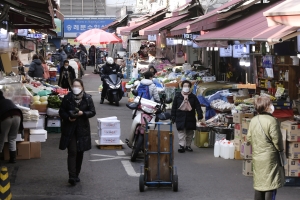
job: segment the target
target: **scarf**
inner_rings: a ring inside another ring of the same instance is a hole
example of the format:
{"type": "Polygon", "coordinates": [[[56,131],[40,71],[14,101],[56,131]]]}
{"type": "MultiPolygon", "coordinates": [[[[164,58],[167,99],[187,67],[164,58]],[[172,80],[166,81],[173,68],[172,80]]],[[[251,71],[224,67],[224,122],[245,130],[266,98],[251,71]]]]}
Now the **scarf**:
{"type": "Polygon", "coordinates": [[[192,109],[192,108],[188,99],[188,97],[191,92],[185,93],[182,91],[181,94],[183,95],[184,99],[182,103],[178,109],[184,111],[191,111],[192,109]]]}
{"type": "Polygon", "coordinates": [[[77,95],[76,96],[73,92],[73,96],[75,100],[75,102],[78,104],[76,105],[80,104],[81,100],[82,102],[82,98],[84,93],[82,90],[82,92],[77,95]]]}

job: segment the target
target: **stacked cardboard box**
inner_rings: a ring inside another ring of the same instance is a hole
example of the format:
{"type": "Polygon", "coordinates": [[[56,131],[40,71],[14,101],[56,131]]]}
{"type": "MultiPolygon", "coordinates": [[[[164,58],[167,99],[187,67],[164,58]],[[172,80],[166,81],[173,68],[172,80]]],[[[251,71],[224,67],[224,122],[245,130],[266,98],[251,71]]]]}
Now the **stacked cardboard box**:
{"type": "Polygon", "coordinates": [[[284,142],[284,148],[286,152],[288,160],[287,164],[285,167],[285,172],[287,177],[300,177],[300,125],[297,121],[288,120],[286,121],[281,122],[281,130],[284,142]]]}
{"type": "Polygon", "coordinates": [[[235,146],[235,159],[243,159],[243,157],[241,155],[241,148],[242,144],[246,141],[247,131],[248,127],[245,127],[245,125],[249,125],[245,123],[247,119],[249,122],[250,120],[253,116],[253,114],[251,113],[234,113],[233,116],[233,123],[235,123],[234,137],[234,141],[233,142],[235,146]],[[244,126],[243,124],[244,121],[244,126]]]}
{"type": "Polygon", "coordinates": [[[118,117],[110,117],[106,118],[97,118],[98,126],[99,144],[102,145],[107,145],[112,144],[110,145],[116,144],[120,144],[120,134],[121,136],[120,121],[116,118],[118,117]]]}

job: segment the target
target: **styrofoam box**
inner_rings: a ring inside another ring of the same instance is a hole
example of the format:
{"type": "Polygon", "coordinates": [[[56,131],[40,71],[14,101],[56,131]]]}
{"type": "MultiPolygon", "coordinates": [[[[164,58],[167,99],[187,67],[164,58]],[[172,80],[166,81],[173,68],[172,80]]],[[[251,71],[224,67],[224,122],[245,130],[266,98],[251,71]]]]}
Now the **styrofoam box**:
{"type": "Polygon", "coordinates": [[[110,119],[112,120],[108,119],[102,119],[104,120],[100,120],[100,127],[97,128],[100,129],[120,129],[120,121],[118,120],[110,119]]]}
{"type": "Polygon", "coordinates": [[[48,119],[47,122],[47,127],[61,127],[61,123],[60,118],[55,118],[57,119],[48,119]]]}
{"type": "Polygon", "coordinates": [[[102,136],[100,137],[99,138],[100,144],[119,144],[120,142],[120,137],[116,136],[102,136]]]}
{"type": "Polygon", "coordinates": [[[120,130],[121,129],[100,129],[98,130],[99,136],[115,136],[119,137],[121,135],[120,130]]]}
{"type": "Polygon", "coordinates": [[[107,120],[105,119],[110,120],[117,120],[117,117],[116,116],[112,116],[112,117],[101,118],[97,118],[98,130],[100,128],[101,120],[107,120]]]}
{"type": "Polygon", "coordinates": [[[37,125],[37,127],[35,128],[40,129],[45,129],[45,120],[46,116],[44,115],[40,115],[39,118],[37,125]]]}
{"type": "Polygon", "coordinates": [[[47,131],[43,129],[30,129],[30,136],[33,135],[43,135],[44,136],[44,140],[48,139],[47,138],[47,131]]]}
{"type": "Polygon", "coordinates": [[[28,129],[32,128],[36,128],[38,124],[38,121],[23,121],[23,127],[28,129]]]}
{"type": "MultiPolygon", "coordinates": [[[[16,141],[16,142],[20,141],[24,141],[24,139],[22,139],[22,135],[21,134],[17,134],[16,141]]],[[[4,142],[8,142],[8,136],[6,135],[4,139],[4,142]]]]}

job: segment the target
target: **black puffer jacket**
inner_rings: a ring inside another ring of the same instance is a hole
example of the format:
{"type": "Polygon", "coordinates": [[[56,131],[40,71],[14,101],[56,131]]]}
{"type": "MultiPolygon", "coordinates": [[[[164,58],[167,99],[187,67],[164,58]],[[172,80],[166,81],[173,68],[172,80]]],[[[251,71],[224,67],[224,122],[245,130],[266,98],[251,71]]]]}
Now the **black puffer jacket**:
{"type": "Polygon", "coordinates": [[[76,106],[76,103],[72,92],[69,92],[64,98],[62,102],[61,107],[59,111],[59,114],[62,120],[61,131],[61,137],[60,142],[59,149],[64,150],[68,147],[72,135],[77,133],[77,151],[86,151],[91,149],[91,133],[89,119],[96,115],[95,109],[91,95],[84,93],[82,100],[78,108],[83,112],[83,115],[76,119],[76,121],[72,122],[69,119],[69,111],[74,110],[76,106]]]}
{"type": "Polygon", "coordinates": [[[197,112],[198,116],[198,120],[202,119],[203,117],[201,106],[197,98],[194,94],[190,93],[188,97],[192,110],[190,111],[183,111],[178,109],[181,105],[184,99],[183,95],[179,92],[177,92],[174,98],[171,112],[172,118],[176,118],[175,119],[177,130],[185,130],[183,129],[192,130],[196,130],[196,120],[195,109],[197,112]]]}
{"type": "Polygon", "coordinates": [[[44,73],[44,69],[43,67],[40,59],[34,59],[31,63],[29,68],[28,75],[31,77],[43,78],[44,73]]]}

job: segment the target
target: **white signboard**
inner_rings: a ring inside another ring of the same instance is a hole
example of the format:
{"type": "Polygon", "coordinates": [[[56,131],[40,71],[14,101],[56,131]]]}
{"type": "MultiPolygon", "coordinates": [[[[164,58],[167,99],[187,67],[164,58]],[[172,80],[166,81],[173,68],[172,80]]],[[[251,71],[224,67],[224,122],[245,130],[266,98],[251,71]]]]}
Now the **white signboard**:
{"type": "Polygon", "coordinates": [[[195,39],[201,35],[193,35],[193,42],[192,47],[195,48],[201,48],[196,44],[198,43],[194,42],[195,39]]]}
{"type": "Polygon", "coordinates": [[[244,51],[244,45],[233,45],[233,56],[234,58],[238,58],[242,57],[243,54],[249,54],[250,50],[249,52],[249,45],[246,45],[246,51],[244,51]]]}
{"type": "Polygon", "coordinates": [[[167,46],[172,46],[176,45],[174,41],[176,39],[172,38],[166,38],[166,42],[167,46]]]}
{"type": "Polygon", "coordinates": [[[156,35],[148,35],[148,41],[156,41],[156,35]]]}
{"type": "Polygon", "coordinates": [[[225,48],[221,48],[219,49],[220,57],[232,57],[232,47],[230,44],[229,46],[225,48]]]}

